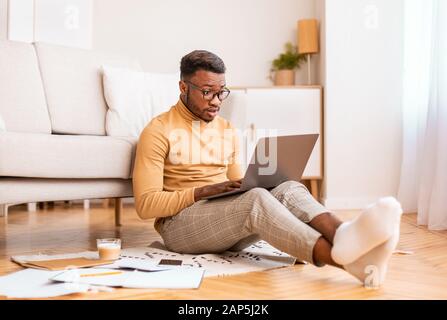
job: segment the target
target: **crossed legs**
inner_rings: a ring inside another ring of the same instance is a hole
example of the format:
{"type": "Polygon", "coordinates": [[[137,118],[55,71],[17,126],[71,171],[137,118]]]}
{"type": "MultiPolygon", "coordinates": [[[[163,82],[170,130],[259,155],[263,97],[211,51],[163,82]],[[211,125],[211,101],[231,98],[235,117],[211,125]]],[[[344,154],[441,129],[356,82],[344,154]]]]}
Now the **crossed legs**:
{"type": "MultiPolygon", "coordinates": [[[[400,225],[400,219],[402,212],[400,204],[392,197],[381,198],[375,203],[368,206],[356,219],[344,223],[329,212],[324,212],[309,218],[307,213],[302,214],[299,210],[312,205],[313,201],[305,186],[293,181],[289,181],[270,191],[273,195],[301,220],[323,235],[316,241],[313,251],[313,259],[318,264],[329,264],[344,269],[363,282],[370,281],[370,285],[377,286],[384,282],[389,259],[398,242],[400,225]],[[303,207],[302,202],[308,202],[303,207]]],[[[315,200],[314,206],[318,206],[315,200]]]]}
{"type": "Polygon", "coordinates": [[[342,268],[363,282],[366,277],[365,268],[372,265],[380,272],[377,282],[382,283],[389,258],[397,243],[401,210],[399,204],[392,198],[384,198],[365,209],[361,215],[352,221],[343,223],[312,197],[305,186],[297,182],[288,181],[269,191],[257,187],[240,195],[210,200],[201,200],[172,217],[164,218],[157,228],[166,245],[170,250],[182,253],[200,253],[221,252],[229,249],[239,250],[260,239],[265,240],[275,247],[301,260],[307,261],[319,266],[327,264],[342,268]]]}
{"type": "Polygon", "coordinates": [[[313,259],[317,265],[322,265],[327,264],[341,268],[343,267],[332,260],[331,253],[334,237],[337,229],[343,222],[330,212],[329,212],[312,197],[308,190],[303,184],[293,181],[288,181],[269,191],[272,195],[291,211],[299,219],[320,233],[321,237],[316,242],[313,249],[313,259]]]}

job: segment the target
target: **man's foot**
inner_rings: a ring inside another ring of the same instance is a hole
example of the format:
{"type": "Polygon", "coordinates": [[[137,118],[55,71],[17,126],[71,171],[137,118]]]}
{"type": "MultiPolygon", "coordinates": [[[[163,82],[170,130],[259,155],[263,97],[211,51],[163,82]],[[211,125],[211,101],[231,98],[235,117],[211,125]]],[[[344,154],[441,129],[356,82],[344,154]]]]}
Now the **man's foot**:
{"type": "Polygon", "coordinates": [[[340,225],[337,230],[334,237],[333,246],[331,253],[332,258],[337,264],[345,266],[349,265],[373,249],[386,242],[392,238],[395,234],[395,229],[399,230],[402,209],[398,201],[392,197],[386,197],[380,199],[375,203],[363,210],[362,214],[352,221],[346,222],[340,225]]]}
{"type": "Polygon", "coordinates": [[[344,269],[362,282],[366,287],[375,288],[379,287],[384,282],[388,267],[388,263],[391,256],[397,245],[399,238],[399,226],[395,230],[394,235],[388,240],[370,251],[352,263],[344,266],[344,269]]]}

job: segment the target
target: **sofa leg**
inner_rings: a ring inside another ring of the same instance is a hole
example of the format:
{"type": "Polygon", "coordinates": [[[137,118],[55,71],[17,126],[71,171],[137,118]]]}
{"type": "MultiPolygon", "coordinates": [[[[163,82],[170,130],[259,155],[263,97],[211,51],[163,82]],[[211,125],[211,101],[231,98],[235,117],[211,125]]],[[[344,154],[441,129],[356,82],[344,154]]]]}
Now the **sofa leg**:
{"type": "Polygon", "coordinates": [[[123,208],[122,199],[120,198],[115,198],[115,225],[117,226],[121,226],[121,215],[123,208]]]}
{"type": "Polygon", "coordinates": [[[31,203],[27,203],[27,208],[28,212],[35,212],[37,209],[37,203],[35,202],[31,203]]]}
{"type": "Polygon", "coordinates": [[[0,204],[0,217],[3,217],[7,218],[8,212],[8,205],[6,204],[0,204]]]}

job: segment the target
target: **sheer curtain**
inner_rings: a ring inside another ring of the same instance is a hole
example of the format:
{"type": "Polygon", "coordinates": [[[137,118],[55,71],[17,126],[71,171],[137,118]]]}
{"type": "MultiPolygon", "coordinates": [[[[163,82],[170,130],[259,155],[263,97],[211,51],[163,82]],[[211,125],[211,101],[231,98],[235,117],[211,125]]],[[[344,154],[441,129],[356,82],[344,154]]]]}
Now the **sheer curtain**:
{"type": "Polygon", "coordinates": [[[404,70],[403,93],[403,153],[400,184],[398,194],[398,198],[406,212],[418,212],[418,224],[426,225],[433,230],[447,230],[447,0],[405,0],[405,7],[404,70]]]}

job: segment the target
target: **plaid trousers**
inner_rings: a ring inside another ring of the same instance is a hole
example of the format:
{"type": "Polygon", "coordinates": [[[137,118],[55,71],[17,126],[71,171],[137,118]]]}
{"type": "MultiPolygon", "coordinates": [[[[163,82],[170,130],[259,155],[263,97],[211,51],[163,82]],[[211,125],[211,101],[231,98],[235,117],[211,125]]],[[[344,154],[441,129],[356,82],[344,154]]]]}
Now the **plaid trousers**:
{"type": "Polygon", "coordinates": [[[329,211],[315,200],[304,185],[295,181],[287,181],[270,190],[255,188],[240,194],[209,200],[201,200],[182,210],[176,215],[159,219],[155,227],[163,239],[167,248],[173,252],[194,254],[222,252],[226,250],[239,251],[260,240],[264,240],[276,248],[291,255],[298,259],[320,266],[313,261],[313,249],[316,242],[322,235],[307,224],[315,217],[329,211]]]}

